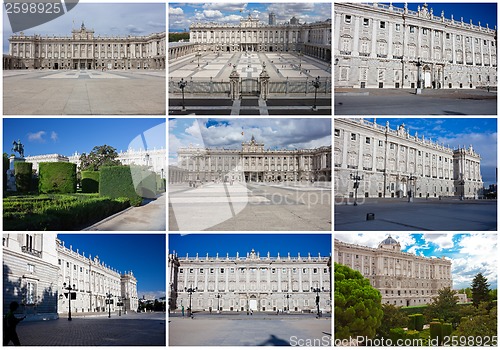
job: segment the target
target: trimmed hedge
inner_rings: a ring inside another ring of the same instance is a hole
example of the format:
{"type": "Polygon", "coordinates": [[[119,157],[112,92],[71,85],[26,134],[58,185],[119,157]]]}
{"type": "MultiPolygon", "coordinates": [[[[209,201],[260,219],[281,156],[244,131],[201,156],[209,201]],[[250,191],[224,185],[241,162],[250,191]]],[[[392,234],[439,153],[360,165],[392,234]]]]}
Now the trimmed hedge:
{"type": "Polygon", "coordinates": [[[114,166],[110,167],[101,167],[100,172],[100,179],[99,194],[102,196],[106,196],[112,198],[112,199],[122,197],[129,198],[131,206],[139,206],[142,202],[142,197],[136,192],[133,181],[130,166],[114,166]]]}
{"type": "Polygon", "coordinates": [[[26,162],[14,162],[14,170],[16,186],[17,192],[23,193],[27,193],[31,191],[32,181],[32,163],[26,162]]]}
{"type": "MultiPolygon", "coordinates": [[[[147,170],[145,171],[143,170],[138,173],[133,173],[133,177],[136,183],[138,182],[136,189],[137,194],[144,198],[148,198],[152,199],[156,198],[158,191],[157,187],[158,187],[156,180],[156,173],[147,170]]],[[[135,169],[131,170],[135,172],[135,169]]]]}
{"type": "Polygon", "coordinates": [[[19,231],[31,230],[40,231],[51,230],[49,231],[64,230],[79,230],[89,226],[107,217],[123,210],[130,206],[129,200],[125,198],[112,199],[104,197],[101,197],[97,194],[69,194],[63,195],[58,194],[54,195],[24,196],[14,196],[3,199],[4,214],[3,219],[4,230],[19,231]]]}
{"type": "Polygon", "coordinates": [[[43,162],[39,164],[39,192],[48,194],[53,193],[65,194],[66,193],[76,193],[77,185],[76,164],[63,162],[43,162]]]}
{"type": "Polygon", "coordinates": [[[82,192],[85,193],[98,193],[99,191],[99,182],[100,172],[98,171],[82,171],[81,174],[81,180],[82,192]]]}

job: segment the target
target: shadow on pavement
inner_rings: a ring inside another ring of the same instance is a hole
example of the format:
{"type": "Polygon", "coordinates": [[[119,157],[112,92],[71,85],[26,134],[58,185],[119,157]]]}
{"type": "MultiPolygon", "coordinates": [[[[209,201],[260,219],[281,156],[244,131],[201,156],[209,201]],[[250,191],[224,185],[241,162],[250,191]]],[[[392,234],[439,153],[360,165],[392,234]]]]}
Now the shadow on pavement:
{"type": "Polygon", "coordinates": [[[258,344],[258,346],[291,346],[288,342],[271,334],[269,339],[268,339],[262,343],[258,344]]]}

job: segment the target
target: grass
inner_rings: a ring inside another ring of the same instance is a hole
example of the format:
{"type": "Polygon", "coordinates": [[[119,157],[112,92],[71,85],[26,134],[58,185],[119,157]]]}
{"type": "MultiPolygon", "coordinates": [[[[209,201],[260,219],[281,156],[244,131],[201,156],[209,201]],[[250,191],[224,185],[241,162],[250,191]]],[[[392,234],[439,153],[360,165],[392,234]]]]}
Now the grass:
{"type": "Polygon", "coordinates": [[[12,196],[3,199],[3,230],[20,231],[31,230],[42,231],[65,230],[79,230],[91,225],[130,206],[130,202],[128,198],[123,198],[111,199],[107,197],[101,197],[97,194],[54,194],[50,195],[34,195],[12,196]]]}

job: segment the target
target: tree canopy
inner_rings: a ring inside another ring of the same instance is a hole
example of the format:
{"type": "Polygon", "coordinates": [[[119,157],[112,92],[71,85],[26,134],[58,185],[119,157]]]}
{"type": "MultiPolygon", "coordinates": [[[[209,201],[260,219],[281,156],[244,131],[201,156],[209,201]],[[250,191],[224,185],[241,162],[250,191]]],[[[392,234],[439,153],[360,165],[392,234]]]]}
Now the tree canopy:
{"type": "Polygon", "coordinates": [[[432,303],[427,306],[426,312],[427,316],[431,319],[435,318],[442,319],[446,322],[457,322],[458,313],[457,308],[458,298],[455,294],[455,291],[450,288],[449,286],[438,291],[438,295],[434,297],[432,303]]]}
{"type": "Polygon", "coordinates": [[[471,285],[472,299],[473,305],[477,307],[481,302],[486,302],[490,300],[489,293],[489,285],[486,278],[481,274],[483,273],[478,273],[474,278],[471,285]]]}
{"type": "Polygon", "coordinates": [[[97,171],[103,166],[112,166],[121,165],[120,161],[116,159],[118,156],[116,149],[111,146],[105,145],[100,146],[95,146],[89,154],[83,153],[80,157],[80,171],[97,171]]]}
{"type": "Polygon", "coordinates": [[[365,278],[357,271],[353,270],[346,266],[336,263],[334,269],[335,277],[334,281],[335,317],[335,339],[348,339],[352,337],[363,336],[373,339],[375,336],[377,328],[380,326],[383,315],[380,292],[370,285],[369,280],[365,278]]]}

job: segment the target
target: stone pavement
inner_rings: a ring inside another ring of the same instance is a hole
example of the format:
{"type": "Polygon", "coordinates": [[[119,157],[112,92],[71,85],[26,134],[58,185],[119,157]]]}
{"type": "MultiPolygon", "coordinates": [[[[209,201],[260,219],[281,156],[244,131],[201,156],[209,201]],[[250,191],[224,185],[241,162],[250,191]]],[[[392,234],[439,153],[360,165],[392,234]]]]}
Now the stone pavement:
{"type": "Polygon", "coordinates": [[[334,231],[400,231],[404,230],[441,231],[497,231],[497,202],[490,200],[467,200],[461,201],[457,199],[431,199],[427,200],[416,198],[413,203],[408,203],[406,199],[371,199],[359,198],[357,207],[350,200],[347,206],[345,200],[341,203],[335,200],[334,211],[334,231]],[[375,213],[375,220],[366,221],[366,217],[368,213],[375,213]]]}
{"type": "Polygon", "coordinates": [[[113,313],[110,319],[105,315],[98,317],[87,317],[83,318],[75,317],[70,321],[63,317],[57,320],[45,321],[21,322],[17,328],[20,341],[22,346],[133,346],[166,346],[166,315],[162,313],[144,313],[138,314],[130,312],[126,315],[119,316],[113,313]]]}
{"type": "Polygon", "coordinates": [[[450,89],[440,90],[424,89],[421,95],[414,95],[415,89],[336,89],[334,96],[334,111],[336,115],[460,115],[497,115],[497,91],[488,92],[484,90],[462,90],[450,89]]]}
{"type": "Polygon", "coordinates": [[[191,188],[186,185],[169,185],[169,230],[174,231],[258,231],[262,230],[291,231],[331,231],[331,183],[316,183],[312,186],[290,183],[273,185],[266,183],[236,183],[232,185],[219,183],[209,183],[197,188],[191,188]]]}
{"type": "Polygon", "coordinates": [[[174,317],[169,317],[169,346],[185,345],[196,346],[279,346],[302,345],[331,346],[331,318],[325,317],[317,320],[314,314],[302,315],[304,317],[295,317],[291,315],[270,315],[262,316],[256,313],[252,316],[243,315],[239,317],[226,317],[222,315],[217,315],[213,317],[199,316],[195,315],[194,319],[174,317]]]}
{"type": "Polygon", "coordinates": [[[164,115],[166,111],[166,90],[165,71],[153,71],[111,70],[107,71],[93,70],[38,70],[32,71],[15,70],[3,72],[3,97],[4,115],[117,115],[164,115]]]}
{"type": "Polygon", "coordinates": [[[83,230],[86,231],[166,231],[166,194],[163,193],[154,200],[145,200],[146,203],[139,207],[132,207],[105,219],[83,230]]]}

